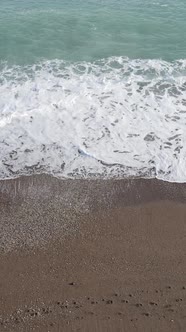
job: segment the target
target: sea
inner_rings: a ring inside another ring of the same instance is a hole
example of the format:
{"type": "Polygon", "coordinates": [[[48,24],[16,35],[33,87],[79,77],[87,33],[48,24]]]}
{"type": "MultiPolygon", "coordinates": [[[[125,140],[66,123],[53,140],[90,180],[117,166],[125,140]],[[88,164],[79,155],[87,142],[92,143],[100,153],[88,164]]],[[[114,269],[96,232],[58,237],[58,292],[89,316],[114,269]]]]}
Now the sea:
{"type": "Polygon", "coordinates": [[[131,177],[156,178],[172,182],[186,182],[186,0],[41,0],[0,0],[0,178],[3,179],[38,173],[46,173],[63,178],[126,178],[131,177]]]}

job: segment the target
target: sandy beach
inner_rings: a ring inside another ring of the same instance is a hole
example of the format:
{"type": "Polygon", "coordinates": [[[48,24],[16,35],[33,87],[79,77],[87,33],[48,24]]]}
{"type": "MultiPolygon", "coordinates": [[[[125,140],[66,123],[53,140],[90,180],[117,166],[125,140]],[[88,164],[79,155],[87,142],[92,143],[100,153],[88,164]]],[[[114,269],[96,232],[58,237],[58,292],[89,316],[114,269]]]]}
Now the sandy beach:
{"type": "Polygon", "coordinates": [[[186,185],[152,180],[61,180],[45,175],[40,175],[10,180],[0,181],[0,331],[141,331],[185,331],[186,317],[186,185]]]}

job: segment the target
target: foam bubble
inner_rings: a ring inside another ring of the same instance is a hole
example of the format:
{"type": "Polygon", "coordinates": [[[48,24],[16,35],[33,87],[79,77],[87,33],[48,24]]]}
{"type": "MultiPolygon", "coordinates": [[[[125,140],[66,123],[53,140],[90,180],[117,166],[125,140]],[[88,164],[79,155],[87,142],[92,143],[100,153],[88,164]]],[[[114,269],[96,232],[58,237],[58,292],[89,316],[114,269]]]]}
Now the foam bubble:
{"type": "Polygon", "coordinates": [[[111,177],[142,176],[155,177],[170,181],[186,182],[186,61],[167,62],[159,60],[131,60],[121,57],[112,57],[92,63],[82,62],[72,64],[62,61],[55,60],[24,67],[15,66],[11,68],[2,63],[0,68],[0,177],[4,178],[37,172],[46,172],[65,177],[91,177],[98,176],[111,177]]]}

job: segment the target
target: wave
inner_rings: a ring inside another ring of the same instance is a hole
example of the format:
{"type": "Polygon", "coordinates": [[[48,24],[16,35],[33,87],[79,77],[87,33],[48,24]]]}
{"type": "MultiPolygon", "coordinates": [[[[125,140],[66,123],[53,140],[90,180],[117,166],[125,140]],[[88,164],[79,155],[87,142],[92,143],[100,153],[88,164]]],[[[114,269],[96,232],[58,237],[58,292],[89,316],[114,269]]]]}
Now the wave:
{"type": "Polygon", "coordinates": [[[122,57],[112,57],[91,63],[87,62],[72,63],[60,60],[46,61],[30,66],[16,66],[10,67],[3,62],[0,66],[0,178],[16,177],[20,175],[45,172],[64,177],[132,177],[138,176],[149,177],[154,177],[168,181],[186,182],[186,60],[170,62],[159,60],[132,60],[122,57]]]}

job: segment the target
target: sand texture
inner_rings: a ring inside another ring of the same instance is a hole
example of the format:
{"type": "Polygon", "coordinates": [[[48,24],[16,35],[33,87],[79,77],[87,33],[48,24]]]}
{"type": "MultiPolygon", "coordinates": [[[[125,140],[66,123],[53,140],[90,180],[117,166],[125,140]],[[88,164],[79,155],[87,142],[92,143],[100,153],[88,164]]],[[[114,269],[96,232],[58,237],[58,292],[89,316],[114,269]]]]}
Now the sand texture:
{"type": "Polygon", "coordinates": [[[61,180],[45,175],[25,177],[15,180],[0,181],[0,331],[104,331],[185,331],[186,325],[186,185],[139,179],[133,180],[104,181],[94,180],[61,180]]]}

